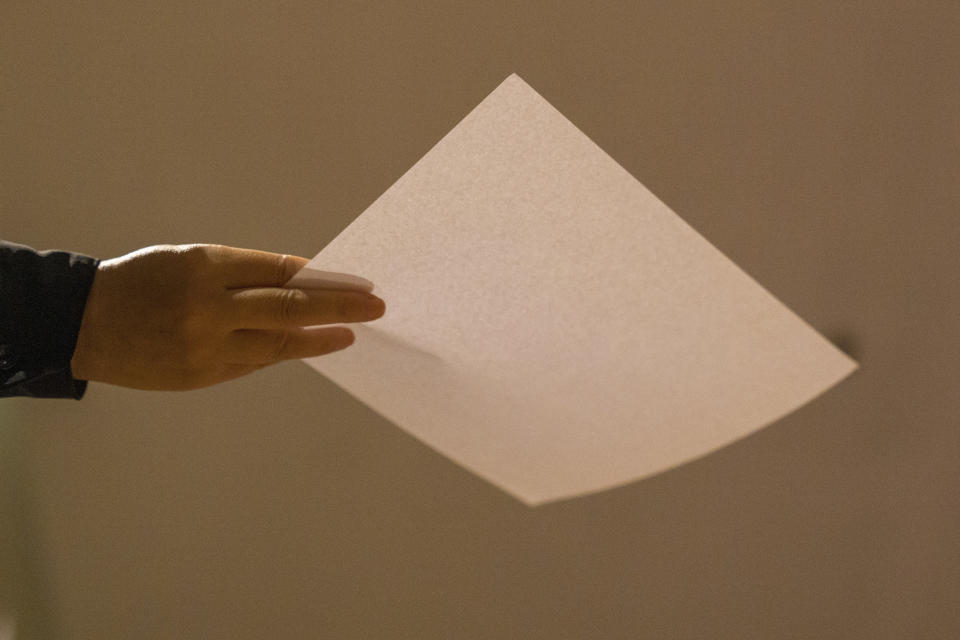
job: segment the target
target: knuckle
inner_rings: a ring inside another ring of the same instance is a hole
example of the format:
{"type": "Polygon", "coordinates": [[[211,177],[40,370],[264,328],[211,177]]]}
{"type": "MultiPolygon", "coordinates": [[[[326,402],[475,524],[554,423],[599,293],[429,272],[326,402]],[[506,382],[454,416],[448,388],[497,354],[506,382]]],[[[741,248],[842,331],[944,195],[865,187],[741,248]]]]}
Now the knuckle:
{"type": "Polygon", "coordinates": [[[270,353],[270,361],[276,361],[282,359],[289,342],[289,334],[285,331],[279,331],[274,338],[270,353]]]}
{"type": "Polygon", "coordinates": [[[199,244],[177,246],[179,256],[186,271],[185,279],[190,283],[200,284],[206,282],[210,273],[221,259],[223,249],[219,245],[199,244]]]}
{"type": "Polygon", "coordinates": [[[299,290],[295,289],[281,289],[279,304],[277,305],[278,319],[282,325],[286,326],[295,324],[299,316],[301,310],[306,300],[306,294],[299,290]]]}
{"type": "Polygon", "coordinates": [[[208,245],[189,245],[189,248],[177,252],[178,262],[167,270],[169,281],[174,283],[184,294],[188,300],[209,296],[215,285],[214,278],[216,272],[218,259],[214,250],[208,245]]]}
{"type": "Polygon", "coordinates": [[[180,245],[178,248],[180,254],[184,260],[199,263],[206,262],[210,257],[208,253],[206,245],[198,244],[188,244],[186,245],[180,245]]]}
{"type": "Polygon", "coordinates": [[[280,254],[277,260],[277,272],[275,278],[275,282],[282,284],[286,282],[291,276],[288,275],[291,266],[288,254],[280,254]]]}
{"type": "Polygon", "coordinates": [[[177,298],[177,303],[184,317],[194,318],[199,315],[203,303],[203,299],[208,295],[204,282],[197,272],[193,271],[185,276],[180,287],[180,292],[174,294],[177,298]]]}
{"type": "Polygon", "coordinates": [[[212,263],[222,263],[227,257],[228,246],[217,244],[206,244],[201,246],[203,246],[206,257],[212,263]]]}
{"type": "Polygon", "coordinates": [[[188,298],[184,303],[180,314],[179,325],[179,331],[189,338],[201,339],[209,331],[210,323],[210,315],[207,309],[194,298],[188,298]]]}
{"type": "Polygon", "coordinates": [[[185,333],[180,336],[178,342],[179,359],[184,365],[192,369],[203,369],[210,361],[210,351],[205,342],[185,333]]]}
{"type": "Polygon", "coordinates": [[[212,335],[210,313],[200,305],[187,303],[180,310],[176,315],[173,325],[174,342],[181,359],[190,366],[202,366],[209,361],[211,339],[212,335]]]}

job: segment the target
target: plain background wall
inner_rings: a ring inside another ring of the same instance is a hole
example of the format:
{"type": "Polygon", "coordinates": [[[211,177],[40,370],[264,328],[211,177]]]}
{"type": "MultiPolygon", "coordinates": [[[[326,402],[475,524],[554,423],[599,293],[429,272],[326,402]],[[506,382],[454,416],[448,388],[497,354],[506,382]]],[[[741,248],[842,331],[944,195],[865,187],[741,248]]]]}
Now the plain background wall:
{"type": "Polygon", "coordinates": [[[795,413],[718,453],[638,484],[531,510],[433,452],[297,361],[207,390],[153,394],[92,383],[84,400],[0,400],[0,618],[17,619],[18,638],[738,638],[960,638],[960,418],[957,319],[960,314],[960,162],[960,7],[956,3],[714,2],[605,3],[503,2],[190,3],[125,1],[90,3],[3,2],[0,12],[0,236],[41,249],[62,248],[107,258],[157,243],[208,242],[312,256],[370,204],[511,72],[517,73],[704,236],[788,306],[861,362],[860,371],[795,413]]]}

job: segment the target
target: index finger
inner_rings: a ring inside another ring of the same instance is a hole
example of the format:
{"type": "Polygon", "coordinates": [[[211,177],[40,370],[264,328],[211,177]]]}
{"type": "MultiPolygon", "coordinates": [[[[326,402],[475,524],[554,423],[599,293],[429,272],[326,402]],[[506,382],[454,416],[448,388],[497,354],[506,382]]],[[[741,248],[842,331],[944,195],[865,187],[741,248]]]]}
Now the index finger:
{"type": "Polygon", "coordinates": [[[219,246],[213,257],[218,267],[222,283],[226,288],[281,287],[309,262],[307,258],[258,250],[223,246],[219,246]]]}
{"type": "Polygon", "coordinates": [[[338,272],[325,271],[306,266],[299,271],[285,286],[285,288],[318,289],[356,291],[371,293],[375,287],[371,281],[356,275],[338,272]]]}

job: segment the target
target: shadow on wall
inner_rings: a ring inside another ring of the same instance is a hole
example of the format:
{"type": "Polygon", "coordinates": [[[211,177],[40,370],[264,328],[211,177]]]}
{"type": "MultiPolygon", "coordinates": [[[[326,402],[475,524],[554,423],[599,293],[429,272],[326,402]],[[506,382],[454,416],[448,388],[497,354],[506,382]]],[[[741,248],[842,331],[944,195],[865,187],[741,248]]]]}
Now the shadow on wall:
{"type": "Polygon", "coordinates": [[[829,340],[839,349],[858,362],[862,362],[863,349],[861,347],[861,343],[854,331],[848,328],[842,327],[825,333],[825,337],[829,340]]]}

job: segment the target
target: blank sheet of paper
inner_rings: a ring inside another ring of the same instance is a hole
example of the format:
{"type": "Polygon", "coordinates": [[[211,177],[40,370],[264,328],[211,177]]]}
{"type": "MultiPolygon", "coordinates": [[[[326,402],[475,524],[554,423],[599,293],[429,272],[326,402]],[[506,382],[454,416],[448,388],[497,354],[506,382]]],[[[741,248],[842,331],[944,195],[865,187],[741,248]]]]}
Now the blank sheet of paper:
{"type": "Polygon", "coordinates": [[[444,455],[529,505],[595,492],[655,474],[708,453],[779,419],[837,383],[858,366],[703,238],[514,73],[505,80],[285,286],[310,286],[310,270],[357,274],[375,283],[375,293],[387,302],[387,314],[372,323],[351,324],[357,339],[349,349],[304,361],[391,422],[444,455]]]}

